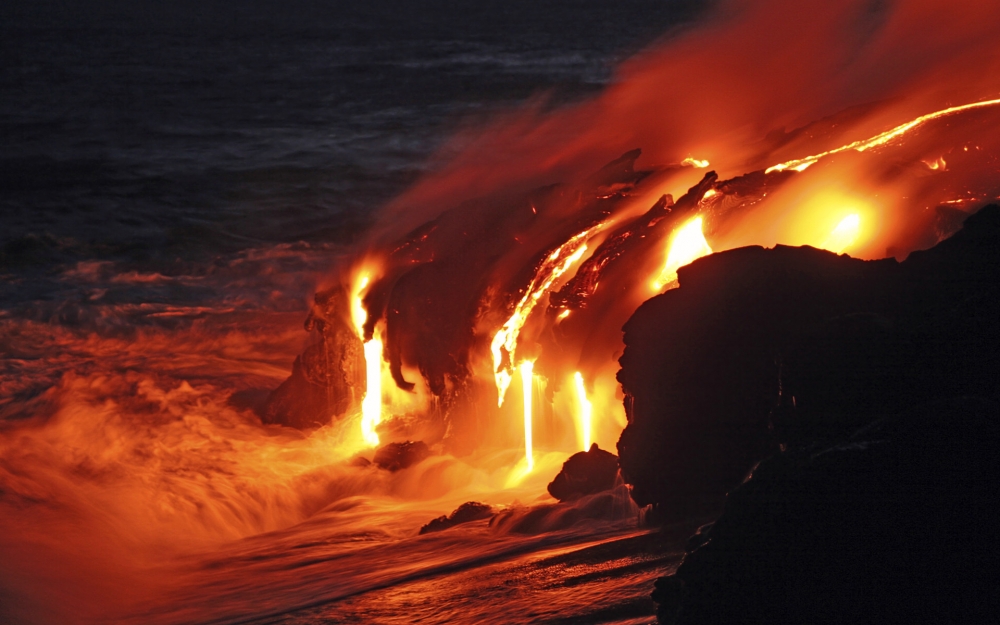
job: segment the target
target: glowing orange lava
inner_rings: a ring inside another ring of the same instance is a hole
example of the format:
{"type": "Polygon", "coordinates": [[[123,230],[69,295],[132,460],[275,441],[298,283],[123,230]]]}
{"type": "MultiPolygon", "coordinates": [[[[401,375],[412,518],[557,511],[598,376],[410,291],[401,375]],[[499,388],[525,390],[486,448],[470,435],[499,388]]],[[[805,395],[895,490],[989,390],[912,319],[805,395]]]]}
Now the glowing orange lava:
{"type": "Polygon", "coordinates": [[[682,165],[685,165],[697,168],[707,168],[710,164],[708,160],[704,160],[696,159],[692,157],[688,157],[682,161],[682,165]]]}
{"type": "Polygon", "coordinates": [[[947,163],[943,157],[938,157],[937,159],[931,160],[927,160],[923,161],[926,166],[930,169],[936,171],[943,171],[947,169],[947,163]]]}
{"type": "Polygon", "coordinates": [[[555,282],[569,270],[583,255],[587,249],[587,242],[604,227],[604,223],[600,223],[575,235],[549,255],[539,268],[513,313],[493,338],[491,348],[493,358],[495,381],[498,392],[498,406],[502,406],[507,389],[512,379],[517,343],[521,329],[540,299],[551,289],[555,282]]]}
{"type": "Polygon", "coordinates": [[[860,228],[861,220],[859,214],[850,214],[841,220],[830,234],[819,246],[820,248],[840,254],[850,247],[857,239],[860,232],[860,228]]]}
{"type": "MultiPolygon", "coordinates": [[[[381,357],[383,349],[382,341],[378,337],[374,337],[363,344],[366,369],[366,391],[362,403],[362,414],[361,427],[363,440],[369,446],[374,447],[378,446],[380,441],[375,429],[381,421],[382,403],[381,380],[381,357]]],[[[352,320],[360,338],[364,341],[364,324],[367,318],[367,314],[362,304],[362,296],[371,279],[367,274],[362,274],[359,278],[351,297],[351,310],[352,320]]]]}
{"type": "Polygon", "coordinates": [[[677,269],[713,252],[705,239],[702,230],[703,218],[699,216],[690,220],[672,234],[670,239],[669,250],[665,264],[658,278],[651,283],[652,291],[659,291],[677,279],[677,269]]]}
{"type": "Polygon", "coordinates": [[[929,121],[967,110],[991,106],[1000,104],[1000,99],[992,99],[948,108],[924,115],[866,140],[861,140],[815,155],[782,163],[768,168],[765,173],[790,169],[801,172],[814,164],[823,157],[853,149],[860,152],[884,145],[902,136],[911,130],[929,121]]]}

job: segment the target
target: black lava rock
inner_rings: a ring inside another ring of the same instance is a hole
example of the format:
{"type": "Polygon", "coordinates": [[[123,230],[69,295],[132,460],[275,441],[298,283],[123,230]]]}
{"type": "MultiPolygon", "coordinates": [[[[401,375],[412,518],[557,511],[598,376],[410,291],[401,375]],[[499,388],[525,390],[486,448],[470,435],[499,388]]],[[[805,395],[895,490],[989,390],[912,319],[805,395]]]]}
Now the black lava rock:
{"type": "Polygon", "coordinates": [[[617,456],[601,449],[594,443],[588,451],[575,453],[565,462],[560,472],[547,487],[548,492],[559,501],[570,501],[583,496],[613,489],[619,468],[617,456]]]}
{"type": "MultiPolygon", "coordinates": [[[[687,555],[675,574],[658,580],[653,593],[661,623],[679,625],[837,623],[993,623],[1000,619],[1000,527],[992,506],[1000,461],[1000,208],[993,205],[968,218],[962,231],[932,249],[912,254],[906,261],[865,263],[805,249],[757,250],[723,258],[691,274],[722,282],[729,294],[709,295],[707,282],[647,309],[669,315],[665,334],[679,339],[677,351],[654,362],[653,372],[641,370],[636,359],[621,375],[639,394],[632,396],[631,421],[620,446],[622,465],[642,496],[660,504],[716,495],[763,447],[756,445],[763,431],[763,405],[702,396],[711,388],[746,399],[761,399],[771,388],[770,435],[781,450],[758,463],[744,483],[733,487],[716,522],[689,542],[687,555]],[[680,312],[706,312],[713,306],[730,307],[711,318],[686,319],[680,312]],[[674,448],[689,445],[710,458],[674,457],[674,448]],[[729,357],[736,363],[716,374],[708,367],[729,357]],[[707,337],[708,357],[697,354],[697,337],[707,337]],[[768,276],[763,282],[743,273],[747,266],[768,276]],[[701,482],[676,486],[669,482],[688,476],[701,482]],[[740,368],[765,365],[765,374],[740,368]],[[674,359],[691,358],[686,370],[674,359]],[[663,390],[651,387],[659,374],[663,390]],[[709,478],[696,476],[707,465],[709,478]]],[[[641,324],[633,330],[634,357],[655,353],[653,328],[641,324]]]]}
{"type": "Polygon", "coordinates": [[[730,494],[723,513],[708,532],[706,541],[689,552],[674,576],[658,579],[653,595],[661,623],[681,625],[728,623],[787,625],[806,623],[995,623],[1000,611],[1000,527],[992,508],[996,479],[1000,473],[1000,408],[990,400],[961,398],[934,404],[876,423],[852,438],[832,447],[788,450],[760,463],[749,480],[730,494]]]}
{"type": "Polygon", "coordinates": [[[495,513],[494,509],[487,504],[476,502],[466,502],[460,506],[450,515],[443,515],[432,520],[420,528],[419,534],[423,534],[442,531],[449,529],[457,525],[485,519],[492,517],[495,513]]]}
{"type": "Polygon", "coordinates": [[[963,230],[929,250],[911,254],[907,260],[862,261],[807,247],[742,248],[707,256],[680,270],[680,287],[645,302],[626,324],[620,374],[629,422],[617,445],[622,473],[639,505],[654,504],[660,517],[718,510],[727,492],[741,483],[754,465],[780,448],[835,443],[872,420],[940,399],[968,395],[994,397],[1000,383],[1000,207],[990,205],[968,218],[963,230]]]}
{"type": "Polygon", "coordinates": [[[430,450],[426,444],[421,441],[407,441],[403,442],[390,443],[378,449],[374,456],[373,463],[380,468],[393,472],[401,470],[417,464],[430,456],[430,450]]]}

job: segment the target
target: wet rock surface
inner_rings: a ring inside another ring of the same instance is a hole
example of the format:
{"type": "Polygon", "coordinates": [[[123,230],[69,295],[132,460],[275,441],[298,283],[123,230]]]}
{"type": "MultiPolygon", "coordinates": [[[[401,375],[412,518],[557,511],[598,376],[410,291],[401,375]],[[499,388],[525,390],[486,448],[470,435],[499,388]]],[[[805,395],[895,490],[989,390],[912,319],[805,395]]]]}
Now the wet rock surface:
{"type": "Polygon", "coordinates": [[[374,455],[373,463],[380,468],[393,472],[408,468],[421,462],[431,455],[430,450],[426,444],[421,441],[407,441],[390,443],[379,448],[374,455]]]}
{"type": "Polygon", "coordinates": [[[457,525],[490,518],[496,513],[492,506],[478,502],[466,502],[460,506],[450,515],[443,515],[432,520],[420,528],[419,535],[447,530],[457,525]]]}
{"type": "Polygon", "coordinates": [[[547,487],[548,492],[559,501],[570,501],[585,496],[612,489],[615,485],[619,469],[617,456],[601,449],[594,443],[588,451],[573,454],[564,464],[561,470],[547,487]]]}
{"type": "Polygon", "coordinates": [[[686,557],[674,575],[656,581],[659,622],[686,625],[717,623],[994,623],[1000,611],[1000,530],[991,505],[1000,456],[1000,207],[991,206],[968,218],[962,231],[931,249],[913,254],[905,261],[864,262],[807,248],[743,249],[708,257],[681,271],[681,288],[647,302],[628,323],[621,375],[630,422],[619,444],[620,463],[638,501],[656,505],[663,516],[724,503],[721,515],[689,541],[686,557]]]}

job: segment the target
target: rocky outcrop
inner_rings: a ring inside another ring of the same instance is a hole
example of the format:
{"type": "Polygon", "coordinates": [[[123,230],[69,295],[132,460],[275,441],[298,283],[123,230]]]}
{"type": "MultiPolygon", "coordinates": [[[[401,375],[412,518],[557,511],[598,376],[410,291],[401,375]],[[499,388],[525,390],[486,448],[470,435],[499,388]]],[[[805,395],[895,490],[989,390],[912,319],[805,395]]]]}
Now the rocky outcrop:
{"type": "Polygon", "coordinates": [[[680,287],[646,302],[626,324],[620,375],[629,422],[617,446],[623,474],[639,504],[654,504],[661,514],[676,515],[720,505],[725,493],[740,483],[756,462],[775,452],[778,446],[840,440],[873,419],[929,401],[998,387],[997,279],[1000,274],[1000,208],[992,206],[969,218],[965,229],[929,251],[915,253],[901,264],[892,259],[866,262],[810,248],[742,248],[706,257],[679,271],[680,287]]]}
{"type": "Polygon", "coordinates": [[[548,492],[555,498],[561,501],[569,501],[614,488],[618,472],[618,459],[615,455],[600,449],[595,442],[588,451],[573,454],[563,465],[562,469],[547,487],[548,492]]]}
{"type": "Polygon", "coordinates": [[[443,515],[432,520],[420,528],[419,534],[423,534],[437,532],[449,529],[457,525],[490,518],[496,513],[494,509],[487,504],[476,502],[466,502],[460,506],[450,515],[443,515]]]}
{"type": "Polygon", "coordinates": [[[327,425],[361,400],[366,390],[365,367],[363,344],[351,323],[348,295],[342,287],[316,294],[313,307],[305,322],[306,331],[315,333],[317,340],[295,359],[291,376],[270,395],[262,410],[262,420],[266,423],[275,423],[303,429],[309,429],[327,425]]]}
{"type": "Polygon", "coordinates": [[[681,288],[646,305],[628,325],[621,378],[630,399],[630,422],[619,445],[620,463],[637,496],[659,506],[662,513],[725,501],[722,515],[690,541],[686,558],[675,574],[658,580],[654,594],[661,623],[692,625],[723,623],[993,623],[1000,612],[1000,529],[990,504],[1000,458],[1000,207],[991,206],[968,218],[963,230],[930,250],[914,253],[905,261],[862,262],[809,249],[735,250],[697,262],[681,275],[681,288]]]}
{"type": "Polygon", "coordinates": [[[421,441],[407,441],[390,443],[379,448],[374,455],[373,463],[380,468],[393,472],[408,468],[421,462],[431,455],[430,450],[426,444],[421,441]]]}

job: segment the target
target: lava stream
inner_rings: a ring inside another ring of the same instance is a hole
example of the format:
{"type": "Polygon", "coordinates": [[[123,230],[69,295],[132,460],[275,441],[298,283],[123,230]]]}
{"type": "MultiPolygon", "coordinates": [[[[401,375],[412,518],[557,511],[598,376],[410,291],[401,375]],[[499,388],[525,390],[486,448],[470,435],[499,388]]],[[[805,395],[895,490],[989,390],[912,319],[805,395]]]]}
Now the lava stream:
{"type": "Polygon", "coordinates": [[[699,216],[690,220],[674,232],[671,237],[667,258],[663,269],[651,285],[653,291],[658,291],[677,280],[677,269],[713,252],[702,232],[703,218],[699,216]]]}
{"type": "MultiPolygon", "coordinates": [[[[381,422],[382,402],[381,375],[381,360],[383,348],[382,340],[374,336],[363,345],[366,374],[366,389],[362,404],[362,416],[361,425],[363,441],[370,447],[378,447],[380,440],[375,428],[381,422]]],[[[364,342],[364,325],[367,318],[367,314],[362,303],[362,294],[370,282],[370,278],[367,274],[363,274],[358,281],[351,300],[351,308],[352,320],[360,338],[364,342]]]]}
{"type": "Polygon", "coordinates": [[[994,99],[947,108],[921,116],[887,131],[866,140],[859,140],[832,150],[775,165],[766,169],[764,173],[778,172],[790,169],[801,172],[814,164],[823,157],[843,152],[851,149],[861,152],[884,145],[902,136],[911,130],[927,122],[963,111],[992,106],[1000,104],[1000,99],[994,99]]]}
{"type": "Polygon", "coordinates": [[[561,277],[581,258],[587,249],[587,242],[606,225],[602,222],[575,235],[551,253],[539,268],[513,313],[493,338],[491,345],[498,397],[498,406],[502,406],[506,392],[512,378],[512,364],[515,358],[518,339],[521,329],[542,296],[548,293],[557,280],[561,277]]]}

